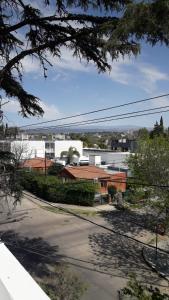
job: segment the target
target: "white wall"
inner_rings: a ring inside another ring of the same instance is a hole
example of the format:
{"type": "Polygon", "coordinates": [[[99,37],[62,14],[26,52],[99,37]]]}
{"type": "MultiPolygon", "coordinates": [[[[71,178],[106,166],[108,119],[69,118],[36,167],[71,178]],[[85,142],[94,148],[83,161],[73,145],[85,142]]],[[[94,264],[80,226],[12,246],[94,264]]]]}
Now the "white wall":
{"type": "Polygon", "coordinates": [[[0,243],[0,300],[50,300],[50,299],[43,291],[40,287],[14,256],[3,243],[0,243]]]}
{"type": "Polygon", "coordinates": [[[20,146],[23,147],[24,151],[22,158],[23,159],[33,158],[38,157],[44,158],[45,156],[45,141],[13,141],[11,144],[11,151],[16,147],[17,149],[17,145],[19,148],[20,146]]]}
{"type": "Polygon", "coordinates": [[[99,155],[89,155],[89,163],[92,165],[96,165],[94,166],[98,165],[101,165],[101,156],[99,155]]]}
{"type": "Polygon", "coordinates": [[[83,143],[81,141],[75,140],[66,140],[62,141],[55,141],[55,157],[60,157],[61,152],[64,151],[69,151],[67,150],[71,147],[77,148],[75,149],[79,152],[80,156],[82,155],[83,147],[83,143]]]}
{"type": "MultiPolygon", "coordinates": [[[[19,147],[23,147],[24,151],[24,153],[22,159],[38,157],[44,158],[45,156],[45,142],[48,143],[48,141],[12,141],[11,144],[11,150],[18,146],[19,147]]],[[[67,150],[71,147],[77,148],[76,149],[79,153],[81,157],[82,155],[83,148],[83,144],[81,141],[75,140],[67,140],[59,141],[59,140],[54,142],[55,144],[55,156],[56,158],[60,157],[61,152],[64,151],[69,151],[67,150]]],[[[49,143],[51,142],[53,141],[49,141],[49,143]]]]}
{"type": "Polygon", "coordinates": [[[117,167],[126,167],[125,162],[127,158],[132,153],[126,152],[116,152],[100,150],[94,149],[96,150],[87,149],[83,149],[83,154],[85,155],[89,155],[90,158],[90,155],[96,155],[101,156],[101,161],[105,161],[106,164],[114,164],[116,168],[117,167]]]}

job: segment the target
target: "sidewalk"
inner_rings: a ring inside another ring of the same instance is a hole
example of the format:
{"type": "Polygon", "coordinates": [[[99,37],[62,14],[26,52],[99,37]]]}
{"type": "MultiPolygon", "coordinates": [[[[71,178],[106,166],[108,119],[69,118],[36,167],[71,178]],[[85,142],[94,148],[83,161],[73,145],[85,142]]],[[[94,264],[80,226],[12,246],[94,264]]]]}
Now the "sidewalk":
{"type": "MultiPolygon", "coordinates": [[[[58,203],[49,202],[47,201],[49,205],[51,204],[56,207],[62,207],[66,209],[81,210],[93,212],[106,211],[113,211],[117,209],[113,206],[115,205],[105,204],[92,207],[87,206],[73,205],[58,203]]],[[[32,201],[37,204],[42,206],[46,206],[48,204],[43,202],[42,201],[44,200],[26,191],[25,192],[28,196],[32,197],[32,201]]]]}

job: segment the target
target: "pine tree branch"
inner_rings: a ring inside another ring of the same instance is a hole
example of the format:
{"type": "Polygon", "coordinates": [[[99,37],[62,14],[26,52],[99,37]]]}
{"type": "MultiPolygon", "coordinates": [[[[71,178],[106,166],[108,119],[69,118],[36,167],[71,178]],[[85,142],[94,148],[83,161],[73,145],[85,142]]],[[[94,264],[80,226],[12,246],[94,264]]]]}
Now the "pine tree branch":
{"type": "MultiPolygon", "coordinates": [[[[4,33],[9,33],[16,30],[28,25],[42,26],[46,21],[49,22],[56,21],[61,22],[78,21],[81,23],[85,22],[89,22],[97,25],[100,24],[100,25],[105,23],[106,22],[118,22],[119,18],[115,17],[99,17],[90,15],[78,14],[69,14],[66,16],[62,17],[58,17],[55,15],[50,16],[41,18],[34,18],[26,19],[16,24],[9,27],[1,28],[1,31],[4,33]]],[[[59,25],[58,24],[58,28],[62,29],[66,28],[59,25]]]]}

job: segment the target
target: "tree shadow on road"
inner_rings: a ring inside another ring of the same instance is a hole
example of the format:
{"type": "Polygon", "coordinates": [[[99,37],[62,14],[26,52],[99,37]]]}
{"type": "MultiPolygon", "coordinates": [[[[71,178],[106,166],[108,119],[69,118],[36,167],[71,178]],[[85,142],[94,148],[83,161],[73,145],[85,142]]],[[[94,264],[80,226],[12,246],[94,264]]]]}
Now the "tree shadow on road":
{"type": "Polygon", "coordinates": [[[2,240],[13,254],[18,260],[32,276],[36,276],[41,278],[44,276],[48,276],[51,272],[50,268],[60,262],[61,256],[57,255],[58,250],[58,246],[52,246],[40,237],[36,238],[32,238],[24,237],[14,231],[10,230],[8,231],[0,232],[0,235],[2,240]]]}
{"type": "Polygon", "coordinates": [[[119,235],[103,232],[105,233],[96,233],[89,235],[89,242],[92,249],[94,256],[94,260],[100,264],[100,269],[118,276],[123,276],[127,277],[132,273],[136,273],[138,277],[142,280],[146,282],[154,283],[155,284],[159,279],[158,275],[151,270],[146,264],[142,256],[142,245],[139,244],[133,241],[119,235]]]}
{"type": "Polygon", "coordinates": [[[123,233],[127,234],[128,233],[133,235],[131,236],[136,236],[141,233],[144,229],[149,231],[152,232],[154,231],[154,225],[156,221],[156,220],[155,216],[149,213],[141,214],[139,212],[126,210],[112,210],[114,211],[105,212],[107,211],[100,212],[100,216],[104,218],[112,227],[115,230],[117,230],[123,233]]]}

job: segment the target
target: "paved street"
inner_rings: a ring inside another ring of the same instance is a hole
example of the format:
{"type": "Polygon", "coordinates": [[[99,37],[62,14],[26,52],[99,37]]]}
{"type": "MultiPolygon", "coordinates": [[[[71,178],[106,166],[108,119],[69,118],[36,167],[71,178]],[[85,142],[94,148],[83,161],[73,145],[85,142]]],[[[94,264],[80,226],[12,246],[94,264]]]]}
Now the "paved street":
{"type": "MultiPolygon", "coordinates": [[[[88,289],[86,293],[83,297],[83,300],[94,300],[92,299],[103,300],[118,299],[117,294],[118,289],[126,284],[126,278],[131,272],[135,272],[143,282],[167,286],[165,280],[160,279],[157,274],[152,272],[150,268],[145,264],[141,253],[142,247],[138,244],[130,240],[109,232],[95,225],[67,214],[50,212],[39,206],[39,202],[33,202],[24,197],[21,206],[18,205],[17,210],[13,216],[13,220],[0,225],[0,232],[2,239],[7,242],[10,249],[18,258],[25,259],[25,267],[30,271],[36,272],[45,271],[43,267],[50,259],[58,261],[61,260],[66,261],[73,270],[77,273],[82,280],[87,283],[88,289]],[[31,256],[31,263],[27,258],[24,249],[44,254],[42,262],[38,256],[39,255],[31,256]],[[37,269],[38,263],[41,269],[37,269]]],[[[114,211],[90,218],[97,223],[105,225],[109,227],[141,239],[151,237],[151,233],[145,231],[137,225],[124,218],[116,211],[114,211]]]]}

